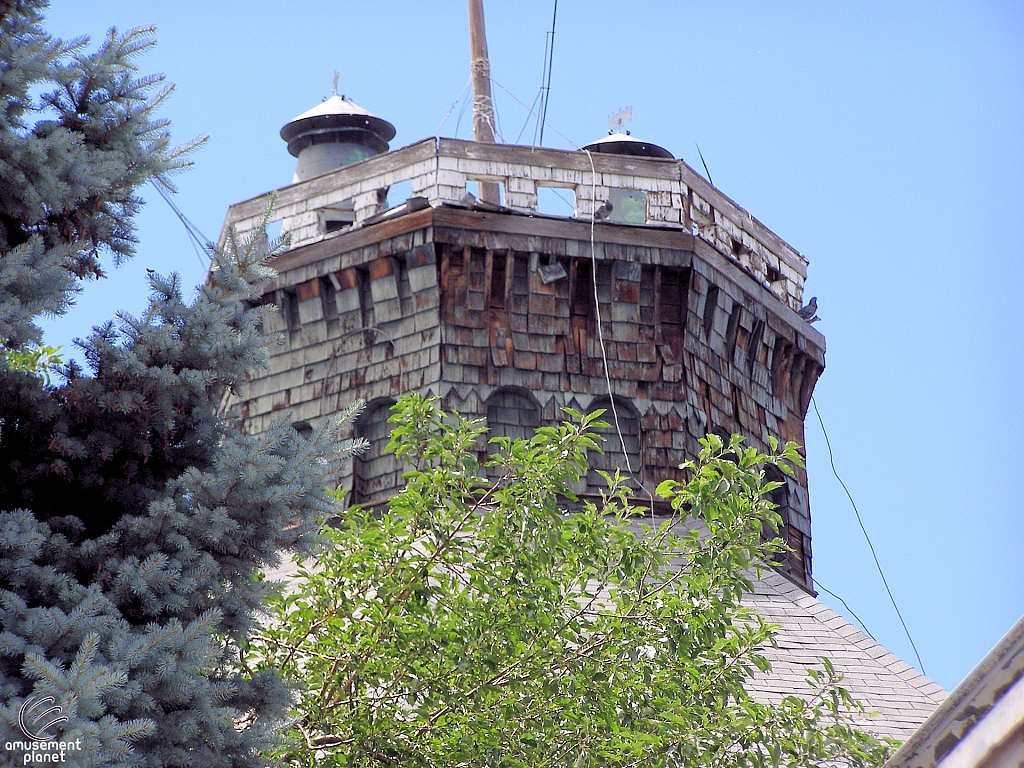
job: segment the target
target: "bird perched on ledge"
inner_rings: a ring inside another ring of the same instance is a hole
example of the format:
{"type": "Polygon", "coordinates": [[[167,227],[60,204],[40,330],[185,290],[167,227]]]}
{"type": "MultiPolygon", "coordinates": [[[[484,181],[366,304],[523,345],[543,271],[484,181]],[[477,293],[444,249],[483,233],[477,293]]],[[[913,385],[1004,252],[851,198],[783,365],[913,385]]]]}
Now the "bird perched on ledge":
{"type": "Polygon", "coordinates": [[[595,210],[593,217],[595,221],[601,221],[607,219],[615,207],[610,201],[607,200],[595,210]]]}
{"type": "Polygon", "coordinates": [[[808,304],[796,312],[803,319],[809,323],[813,323],[821,319],[816,314],[818,305],[817,301],[817,297],[812,297],[808,304]]]}

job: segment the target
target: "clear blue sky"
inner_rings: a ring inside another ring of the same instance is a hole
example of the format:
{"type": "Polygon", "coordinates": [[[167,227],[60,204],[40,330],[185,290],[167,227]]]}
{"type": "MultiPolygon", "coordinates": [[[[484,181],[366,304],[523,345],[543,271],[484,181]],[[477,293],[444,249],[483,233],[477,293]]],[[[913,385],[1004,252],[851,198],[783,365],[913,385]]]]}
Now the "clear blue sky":
{"type": "MultiPolygon", "coordinates": [[[[929,675],[950,690],[1024,611],[1024,405],[1024,27],[1024,5],[1018,2],[858,2],[854,3],[616,2],[561,0],[548,123],[577,145],[604,135],[608,114],[632,104],[634,134],[658,143],[699,169],[698,142],[717,186],[811,260],[807,296],[818,295],[828,362],[815,393],[841,474],[856,500],[929,675]]],[[[108,27],[158,24],[159,47],[139,60],[143,72],[164,72],[179,88],[162,109],[180,142],[208,132],[194,169],[181,177],[177,203],[208,237],[216,238],[228,205],[289,182],[295,164],[277,133],[283,124],[329,95],[333,71],[340,70],[339,91],[396,125],[395,148],[433,135],[469,75],[466,2],[173,2],[56,0],[47,27],[57,35],[101,37],[108,27]]],[[[917,663],[882,586],[848,501],[831,472],[824,440],[812,410],[807,422],[815,577],[854,609],[878,640],[910,663],[917,663]]],[[[194,284],[203,272],[181,225],[154,192],[146,190],[138,258],[100,285],[90,285],[70,316],[48,325],[48,342],[66,344],[118,310],[140,312],[145,300],[144,270],[177,271],[194,284]]],[[[493,78],[529,105],[537,93],[552,1],[485,2],[493,78]]],[[[495,88],[500,130],[513,142],[528,115],[505,91],[495,88]]],[[[544,143],[568,149],[573,145],[549,127],[544,143]]],[[[458,107],[439,132],[455,136],[458,107]]],[[[826,604],[849,616],[833,597],[821,595],[826,604]]],[[[469,136],[468,112],[457,135],[469,136]]]]}

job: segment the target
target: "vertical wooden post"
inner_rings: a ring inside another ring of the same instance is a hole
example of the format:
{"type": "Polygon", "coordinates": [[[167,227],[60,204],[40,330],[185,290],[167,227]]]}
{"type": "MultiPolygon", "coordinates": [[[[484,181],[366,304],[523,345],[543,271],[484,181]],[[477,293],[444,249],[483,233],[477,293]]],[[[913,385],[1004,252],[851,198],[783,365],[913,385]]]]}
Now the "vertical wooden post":
{"type": "MultiPolygon", "coordinates": [[[[474,123],[474,137],[477,142],[495,144],[495,122],[490,80],[490,69],[486,39],[482,0],[468,0],[470,32],[471,65],[474,99],[473,105],[474,123]]],[[[480,181],[479,186],[480,201],[500,206],[500,195],[497,183],[480,181]]]]}

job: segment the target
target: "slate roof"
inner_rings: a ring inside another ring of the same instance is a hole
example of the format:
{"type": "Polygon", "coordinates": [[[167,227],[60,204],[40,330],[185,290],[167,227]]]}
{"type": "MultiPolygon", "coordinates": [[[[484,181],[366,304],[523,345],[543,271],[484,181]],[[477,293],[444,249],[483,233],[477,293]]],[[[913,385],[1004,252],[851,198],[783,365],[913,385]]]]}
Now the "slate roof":
{"type": "Polygon", "coordinates": [[[758,676],[751,686],[755,697],[765,701],[777,701],[783,696],[808,690],[806,668],[814,666],[820,667],[820,657],[827,657],[844,676],[844,687],[866,707],[865,715],[858,720],[861,727],[877,736],[890,736],[904,741],[919,727],[947,696],[946,691],[853,626],[804,590],[779,573],[768,570],[755,584],[755,592],[745,600],[766,620],[779,625],[776,648],[769,648],[763,653],[774,665],[770,673],[758,676]]]}

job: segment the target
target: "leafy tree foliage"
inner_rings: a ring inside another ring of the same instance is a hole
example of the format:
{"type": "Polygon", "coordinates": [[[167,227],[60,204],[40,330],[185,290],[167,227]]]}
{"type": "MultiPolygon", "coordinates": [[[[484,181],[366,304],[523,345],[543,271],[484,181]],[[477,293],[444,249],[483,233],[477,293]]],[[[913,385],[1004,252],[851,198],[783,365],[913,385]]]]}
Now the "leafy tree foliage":
{"type": "Polygon", "coordinates": [[[100,256],[128,257],[134,245],[132,218],[141,203],[135,192],[147,179],[169,185],[168,175],[186,165],[185,150],[170,150],[167,124],[153,115],[166,90],[157,77],[137,77],[133,60],[152,43],[149,29],[110,34],[95,53],[86,53],[86,40],[67,43],[49,37],[41,27],[42,0],[0,0],[0,343],[4,349],[0,381],[0,744],[26,739],[17,726],[19,709],[28,698],[52,697],[66,719],[41,734],[81,745],[62,761],[67,765],[260,766],[288,701],[288,689],[274,670],[242,675],[230,666],[269,588],[256,578],[260,569],[276,563],[280,550],[308,550],[335,501],[323,490],[352,446],[337,441],[337,425],[328,425],[307,442],[283,424],[258,438],[241,435],[236,422],[220,412],[223,399],[254,367],[265,363],[268,340],[257,331],[262,309],[250,305],[273,272],[264,265],[275,251],[262,235],[228,242],[213,258],[209,279],[190,300],[178,277],[150,276],[151,302],[142,317],[124,316],[95,330],[82,344],[90,372],[68,365],[58,386],[48,386],[33,355],[41,335],[34,321],[42,312],[63,312],[82,279],[101,276],[100,256]]]}
{"type": "Polygon", "coordinates": [[[766,462],[788,471],[801,460],[793,443],[771,456],[709,436],[698,462],[688,464],[689,483],[664,482],[657,491],[672,503],[673,516],[657,525],[632,506],[619,477],[601,504],[586,503],[578,513],[563,511],[571,484],[586,474],[586,450],[596,448],[594,414],[538,431],[531,440],[494,439],[501,450],[489,461],[500,477],[487,481],[475,459],[481,423],[447,418],[432,400],[413,395],[395,405],[390,449],[412,467],[407,484],[382,514],[355,507],[329,536],[333,546],[326,555],[304,563],[294,591],[276,599],[271,619],[248,647],[245,670],[277,669],[304,682],[285,756],[293,766],[343,766],[710,766],[724,768],[833,764],[880,765],[889,747],[850,725],[856,708],[829,662],[810,672],[806,697],[789,696],[775,706],[754,701],[748,691],[750,677],[770,667],[760,650],[773,641],[775,629],[740,603],[754,574],[784,546],[779,539],[765,540],[762,532],[780,523],[765,495],[779,486],[763,480],[766,462]]]}

